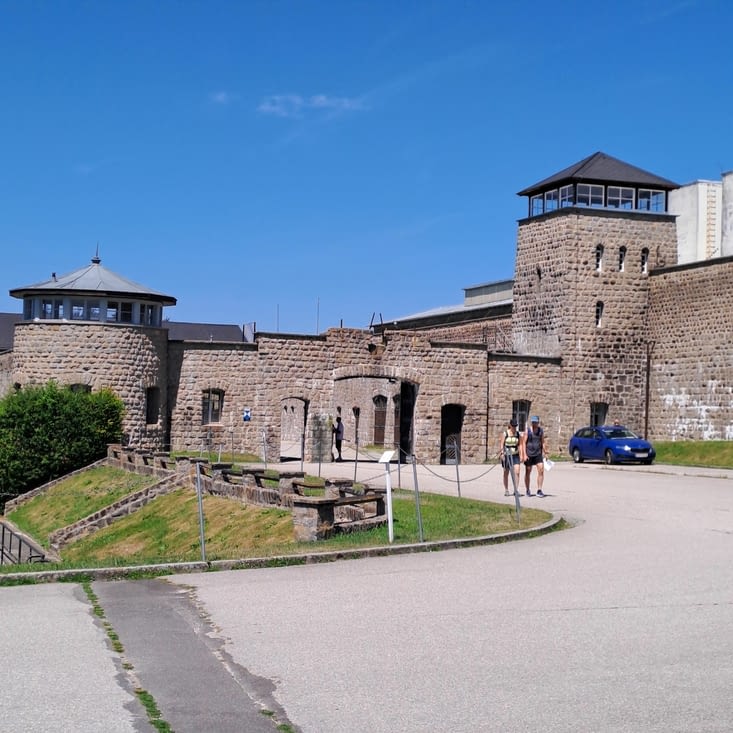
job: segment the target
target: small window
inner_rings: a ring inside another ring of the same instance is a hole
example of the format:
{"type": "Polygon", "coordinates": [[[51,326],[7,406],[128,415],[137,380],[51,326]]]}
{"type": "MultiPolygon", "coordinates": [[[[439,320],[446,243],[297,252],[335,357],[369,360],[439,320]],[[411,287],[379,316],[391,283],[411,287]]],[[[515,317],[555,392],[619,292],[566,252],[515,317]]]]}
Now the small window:
{"type": "Polygon", "coordinates": [[[575,191],[573,185],[567,185],[560,188],[560,206],[561,208],[573,206],[575,205],[575,191]]]}
{"type": "Polygon", "coordinates": [[[516,400],[512,402],[512,418],[517,421],[519,431],[521,432],[525,429],[528,422],[531,403],[529,400],[516,400]]]}
{"type": "Polygon", "coordinates": [[[596,208],[603,207],[604,189],[603,185],[577,184],[577,204],[580,206],[584,206],[596,208]]]}
{"type": "Polygon", "coordinates": [[[146,388],[146,424],[151,425],[155,425],[158,423],[160,411],[160,390],[158,386],[146,388]]]}
{"type": "Polygon", "coordinates": [[[595,321],[596,327],[601,327],[602,323],[604,307],[604,303],[601,301],[597,301],[595,311],[595,321]]]}
{"type": "Polygon", "coordinates": [[[24,320],[31,320],[33,317],[33,299],[29,298],[25,298],[23,302],[24,303],[23,308],[23,316],[24,320]]]}
{"type": "Polygon", "coordinates": [[[108,301],[106,311],[106,322],[117,322],[119,319],[119,302],[108,301]]]}
{"type": "Polygon", "coordinates": [[[87,306],[88,304],[88,319],[92,321],[99,321],[101,318],[101,311],[100,304],[99,300],[89,300],[87,306]]]}
{"type": "Polygon", "coordinates": [[[640,189],[638,195],[638,209],[640,210],[656,212],[662,212],[666,211],[665,201],[666,199],[664,191],[654,190],[640,189]]]}
{"type": "Polygon", "coordinates": [[[618,272],[623,272],[625,267],[625,261],[627,252],[627,248],[625,246],[621,246],[619,249],[618,272]]]}
{"type": "Polygon", "coordinates": [[[634,189],[621,187],[609,186],[608,191],[607,206],[612,208],[629,209],[634,209],[634,189]]]}
{"type": "Polygon", "coordinates": [[[74,320],[85,320],[85,304],[83,300],[76,300],[72,300],[71,307],[71,318],[74,320]]]}
{"type": "Polygon", "coordinates": [[[153,313],[154,306],[147,304],[140,304],[140,324],[148,326],[154,324],[154,311],[153,313]]]}
{"type": "Polygon", "coordinates": [[[597,244],[595,252],[595,269],[598,273],[602,271],[603,259],[604,248],[602,244],[597,244]]]}
{"type": "Polygon", "coordinates": [[[202,424],[220,423],[222,415],[224,392],[219,389],[207,389],[202,394],[202,424]]]}
{"type": "Polygon", "coordinates": [[[544,204],[542,195],[537,195],[532,197],[530,202],[531,216],[536,216],[542,214],[544,211],[544,204]]]}
{"type": "Polygon", "coordinates": [[[603,402],[592,402],[590,405],[590,426],[597,426],[605,424],[608,410],[608,404],[603,402]]]}
{"type": "Polygon", "coordinates": [[[132,323],[133,317],[133,304],[129,302],[122,302],[120,305],[120,322],[125,323],[132,323]]]}
{"type": "Polygon", "coordinates": [[[641,271],[644,275],[648,273],[649,248],[643,248],[641,254],[641,271]]]}
{"type": "Polygon", "coordinates": [[[545,193],[545,198],[544,203],[545,207],[545,211],[552,211],[558,209],[558,190],[554,189],[545,193]]]}
{"type": "Polygon", "coordinates": [[[86,384],[79,383],[75,383],[68,386],[69,390],[76,393],[91,393],[91,386],[86,384]]]}

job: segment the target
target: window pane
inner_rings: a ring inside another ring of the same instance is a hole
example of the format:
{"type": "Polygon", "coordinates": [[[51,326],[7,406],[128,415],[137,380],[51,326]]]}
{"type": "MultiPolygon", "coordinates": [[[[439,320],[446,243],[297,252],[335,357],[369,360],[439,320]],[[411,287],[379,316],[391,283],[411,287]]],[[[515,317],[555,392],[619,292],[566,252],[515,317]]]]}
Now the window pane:
{"type": "Polygon", "coordinates": [[[73,300],[71,307],[71,318],[75,320],[85,320],[85,306],[84,301],[80,300],[73,300]]]}
{"type": "Polygon", "coordinates": [[[123,302],[120,308],[120,321],[124,323],[132,323],[132,309],[133,303],[123,302]]]}
{"type": "Polygon", "coordinates": [[[552,211],[558,209],[558,192],[555,188],[555,190],[549,191],[545,193],[545,211],[552,211]]]}
{"type": "Polygon", "coordinates": [[[202,424],[220,423],[223,404],[223,399],[224,393],[220,390],[213,389],[202,392],[202,424]]]}
{"type": "Polygon", "coordinates": [[[607,206],[613,208],[632,209],[634,201],[634,190],[631,188],[627,188],[608,186],[608,197],[607,206]]]}
{"type": "Polygon", "coordinates": [[[604,203],[603,197],[604,195],[604,187],[597,185],[591,185],[590,188],[590,193],[591,201],[590,205],[593,207],[603,207],[604,203]]]}
{"type": "Polygon", "coordinates": [[[531,198],[531,215],[535,216],[543,213],[543,198],[540,194],[531,198]]]}
{"type": "Polygon", "coordinates": [[[575,205],[574,185],[568,185],[561,187],[560,192],[560,207],[566,207],[575,205]]]}
{"type": "Polygon", "coordinates": [[[88,316],[89,320],[98,321],[100,320],[101,314],[100,302],[97,300],[90,300],[88,303],[88,316]]]}

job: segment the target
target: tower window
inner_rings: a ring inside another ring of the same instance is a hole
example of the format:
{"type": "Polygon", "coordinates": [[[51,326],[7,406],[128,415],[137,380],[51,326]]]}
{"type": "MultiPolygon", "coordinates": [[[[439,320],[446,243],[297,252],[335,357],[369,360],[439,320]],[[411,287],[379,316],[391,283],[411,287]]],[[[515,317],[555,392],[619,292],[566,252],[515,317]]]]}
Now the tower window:
{"type": "Polygon", "coordinates": [[[640,189],[638,195],[638,209],[640,210],[656,212],[663,212],[666,210],[665,203],[665,192],[657,190],[640,189]]]}
{"type": "Polygon", "coordinates": [[[544,203],[542,194],[531,197],[530,204],[531,216],[536,216],[542,214],[544,211],[544,203]]]}
{"type": "Polygon", "coordinates": [[[604,248],[602,244],[596,245],[595,256],[595,269],[597,272],[601,272],[602,268],[604,248]]]}
{"type": "Polygon", "coordinates": [[[619,255],[618,268],[619,272],[623,272],[625,267],[625,261],[627,252],[627,248],[624,246],[619,247],[619,255]]]}
{"type": "Polygon", "coordinates": [[[146,389],[146,424],[151,425],[157,424],[158,422],[160,411],[160,387],[150,387],[146,389]]]}
{"type": "Polygon", "coordinates": [[[649,248],[643,248],[641,254],[641,271],[644,275],[648,273],[649,248]]]}
{"type": "Polygon", "coordinates": [[[582,184],[577,184],[577,205],[598,208],[603,207],[604,201],[604,188],[602,185],[582,184]]]}
{"type": "Polygon", "coordinates": [[[558,209],[558,190],[554,189],[545,193],[545,211],[552,211],[558,209]]]}
{"type": "Polygon", "coordinates": [[[600,328],[602,326],[602,322],[604,307],[604,303],[601,301],[597,301],[595,311],[595,325],[600,328]]]}
{"type": "Polygon", "coordinates": [[[560,188],[560,207],[562,208],[576,205],[575,204],[575,194],[573,185],[567,185],[560,188]]]}
{"type": "Polygon", "coordinates": [[[609,186],[607,196],[607,206],[611,208],[630,209],[634,209],[634,189],[632,188],[609,186]]]}

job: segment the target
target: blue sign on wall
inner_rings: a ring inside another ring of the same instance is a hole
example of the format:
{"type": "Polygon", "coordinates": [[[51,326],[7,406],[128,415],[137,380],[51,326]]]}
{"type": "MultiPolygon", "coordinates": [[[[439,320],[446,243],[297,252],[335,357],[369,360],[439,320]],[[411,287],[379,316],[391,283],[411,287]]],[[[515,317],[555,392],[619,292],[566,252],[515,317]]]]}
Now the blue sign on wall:
{"type": "Polygon", "coordinates": [[[251,420],[251,409],[249,408],[244,408],[243,415],[243,421],[248,422],[251,420]]]}

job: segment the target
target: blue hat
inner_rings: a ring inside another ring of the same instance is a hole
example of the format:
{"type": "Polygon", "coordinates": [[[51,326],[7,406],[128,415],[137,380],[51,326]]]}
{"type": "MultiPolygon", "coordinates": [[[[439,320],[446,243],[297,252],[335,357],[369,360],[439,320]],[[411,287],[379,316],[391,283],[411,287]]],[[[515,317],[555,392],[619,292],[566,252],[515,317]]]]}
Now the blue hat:
{"type": "Polygon", "coordinates": [[[531,417],[531,422],[534,423],[539,423],[540,421],[540,420],[539,416],[535,416],[537,415],[531,417]]]}

